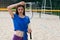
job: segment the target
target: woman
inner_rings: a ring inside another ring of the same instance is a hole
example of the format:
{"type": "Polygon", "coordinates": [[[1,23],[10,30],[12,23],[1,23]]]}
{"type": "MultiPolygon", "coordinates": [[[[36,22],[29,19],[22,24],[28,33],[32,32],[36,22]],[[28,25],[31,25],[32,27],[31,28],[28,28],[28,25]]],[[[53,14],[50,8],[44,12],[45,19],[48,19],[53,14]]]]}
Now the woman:
{"type": "Polygon", "coordinates": [[[30,25],[30,21],[29,17],[25,15],[25,2],[23,1],[20,2],[15,4],[9,5],[7,8],[9,13],[10,13],[12,20],[13,18],[14,28],[15,33],[13,39],[14,40],[28,40],[27,32],[30,33],[32,32],[30,27],[27,26],[30,25]],[[16,8],[16,13],[14,14],[12,10],[12,8],[16,8]]]}

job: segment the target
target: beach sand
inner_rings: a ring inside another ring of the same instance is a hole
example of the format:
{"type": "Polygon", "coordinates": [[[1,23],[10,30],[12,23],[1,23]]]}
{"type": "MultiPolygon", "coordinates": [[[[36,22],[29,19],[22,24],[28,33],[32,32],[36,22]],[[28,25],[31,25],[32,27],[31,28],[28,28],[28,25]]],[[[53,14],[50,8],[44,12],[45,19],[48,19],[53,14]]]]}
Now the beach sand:
{"type": "MultiPolygon", "coordinates": [[[[41,17],[38,16],[40,15],[35,13],[31,20],[31,24],[32,34],[32,40],[60,40],[60,20],[58,16],[51,15],[43,14],[42,13],[41,17]]],[[[0,12],[0,40],[12,40],[14,33],[14,29],[13,22],[8,12],[0,12]]],[[[28,35],[28,39],[30,40],[29,37],[29,33],[28,35]]]]}

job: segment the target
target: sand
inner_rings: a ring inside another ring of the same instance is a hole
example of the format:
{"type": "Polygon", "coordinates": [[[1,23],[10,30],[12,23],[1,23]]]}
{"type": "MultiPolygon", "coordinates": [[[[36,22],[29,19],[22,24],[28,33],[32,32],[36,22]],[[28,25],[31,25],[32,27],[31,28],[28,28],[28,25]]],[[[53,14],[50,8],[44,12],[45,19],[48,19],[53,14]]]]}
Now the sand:
{"type": "MultiPolygon", "coordinates": [[[[32,34],[32,40],[60,40],[60,21],[59,16],[51,15],[46,14],[42,14],[40,18],[39,15],[40,14],[35,13],[31,20],[31,24],[32,34]]],[[[14,33],[14,29],[13,22],[8,12],[0,12],[0,40],[12,40],[14,33]]],[[[29,33],[28,35],[28,39],[30,40],[29,37],[29,33]]]]}

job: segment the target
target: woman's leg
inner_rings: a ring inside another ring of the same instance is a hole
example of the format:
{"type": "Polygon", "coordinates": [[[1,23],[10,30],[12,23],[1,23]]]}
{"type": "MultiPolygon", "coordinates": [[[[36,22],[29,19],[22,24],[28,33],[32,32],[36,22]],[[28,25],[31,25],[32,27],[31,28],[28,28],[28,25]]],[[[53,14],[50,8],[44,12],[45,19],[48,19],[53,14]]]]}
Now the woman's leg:
{"type": "Polygon", "coordinates": [[[23,37],[20,37],[16,35],[14,35],[13,40],[23,40],[23,37]]]}

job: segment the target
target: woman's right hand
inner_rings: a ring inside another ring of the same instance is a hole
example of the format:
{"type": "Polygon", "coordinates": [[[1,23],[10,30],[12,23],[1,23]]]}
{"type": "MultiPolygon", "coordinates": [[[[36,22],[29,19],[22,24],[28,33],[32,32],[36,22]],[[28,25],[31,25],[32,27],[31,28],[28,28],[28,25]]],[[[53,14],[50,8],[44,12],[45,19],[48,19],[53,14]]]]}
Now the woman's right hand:
{"type": "Polygon", "coordinates": [[[25,5],[25,3],[26,2],[22,1],[21,0],[20,5],[25,5]]]}

